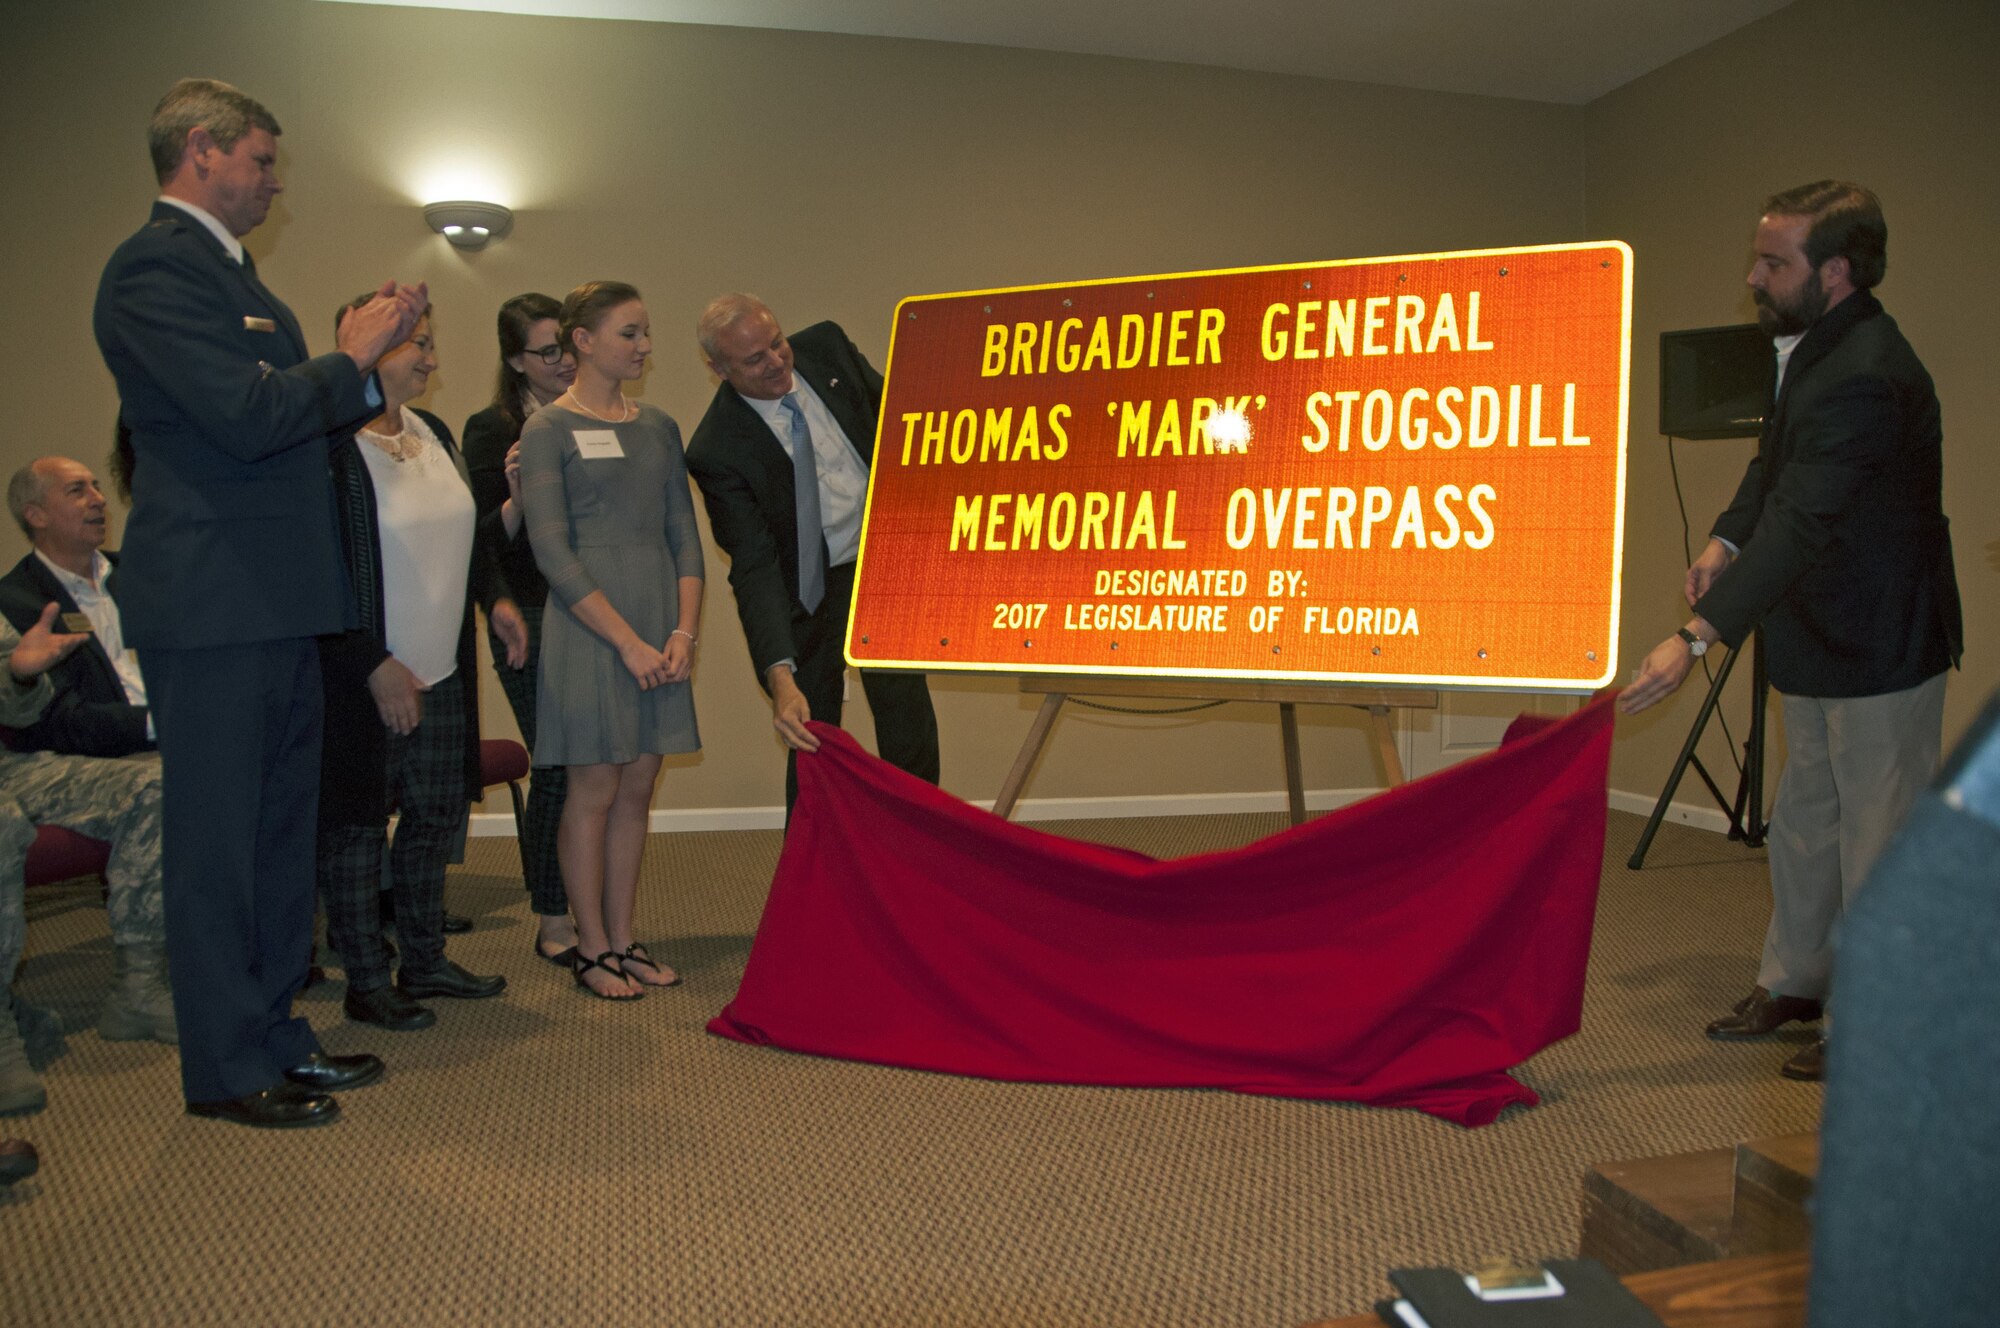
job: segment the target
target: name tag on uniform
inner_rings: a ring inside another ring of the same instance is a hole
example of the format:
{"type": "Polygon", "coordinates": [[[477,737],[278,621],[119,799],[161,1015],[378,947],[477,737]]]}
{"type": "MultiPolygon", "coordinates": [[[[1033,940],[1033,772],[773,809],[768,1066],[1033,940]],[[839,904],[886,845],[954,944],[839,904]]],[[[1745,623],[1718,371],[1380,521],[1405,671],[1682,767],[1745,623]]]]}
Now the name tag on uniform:
{"type": "Polygon", "coordinates": [[[275,333],[277,329],[275,322],[270,319],[253,316],[244,315],[244,329],[248,331],[267,333],[275,333]]]}
{"type": "Polygon", "coordinates": [[[65,633],[76,634],[91,634],[94,629],[90,619],[83,612],[67,612],[60,615],[62,629],[65,633]]]}
{"type": "Polygon", "coordinates": [[[623,458],[624,454],[615,430],[579,430],[573,434],[580,456],[585,460],[623,458]]]}

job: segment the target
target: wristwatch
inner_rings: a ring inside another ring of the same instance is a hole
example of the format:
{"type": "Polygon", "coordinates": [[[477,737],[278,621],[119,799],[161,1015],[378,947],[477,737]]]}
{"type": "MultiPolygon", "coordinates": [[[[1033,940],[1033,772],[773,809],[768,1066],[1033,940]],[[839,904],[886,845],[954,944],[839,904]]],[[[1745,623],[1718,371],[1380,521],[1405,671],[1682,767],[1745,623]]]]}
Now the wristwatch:
{"type": "Polygon", "coordinates": [[[1706,654],[1710,644],[1683,626],[1677,630],[1676,634],[1688,644],[1691,657],[1699,658],[1706,654]]]}

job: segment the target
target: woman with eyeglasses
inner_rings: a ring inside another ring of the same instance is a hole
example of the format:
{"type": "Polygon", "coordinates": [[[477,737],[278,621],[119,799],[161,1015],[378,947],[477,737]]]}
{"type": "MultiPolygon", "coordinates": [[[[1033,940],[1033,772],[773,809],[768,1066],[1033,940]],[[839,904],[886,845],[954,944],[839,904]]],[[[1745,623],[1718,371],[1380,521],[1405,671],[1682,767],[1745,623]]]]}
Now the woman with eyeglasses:
{"type": "Polygon", "coordinates": [[[518,663],[526,657],[527,633],[489,548],[476,540],[476,517],[469,482],[447,427],[436,416],[413,408],[437,367],[428,309],[405,341],[377,363],[383,413],[333,444],[329,457],[358,626],[319,640],[325,714],[317,859],[329,938],[347,973],[347,1017],[395,1030],[423,1028],[436,1018],[420,1001],[430,998],[476,999],[498,995],[505,977],[475,975],[444,957],[443,893],[446,868],[471,804],[481,796],[473,604],[483,603],[506,656],[518,663]],[[388,813],[399,815],[393,845],[386,847],[401,969],[392,986],[379,902],[388,813]]]}
{"type": "MultiPolygon", "coordinates": [[[[500,641],[491,639],[494,668],[530,753],[536,746],[536,705],[543,615],[548,586],[536,565],[523,517],[519,488],[519,439],[528,418],[567,391],[575,375],[575,362],[558,337],[559,302],[544,293],[526,293],[505,301],[498,313],[499,368],[492,403],[468,419],[464,429],[464,455],[482,528],[501,550],[501,567],[528,627],[528,651],[524,665],[509,665],[500,641]]],[[[574,956],[577,935],[558,865],[557,838],[567,791],[567,769],[559,764],[534,768],[526,801],[524,824],[518,827],[527,888],[538,926],[533,948],[539,958],[567,969],[574,956]]]]}
{"type": "Polygon", "coordinates": [[[699,750],[690,679],[703,591],[703,558],[678,425],[660,409],[627,398],[623,386],[644,376],[651,348],[649,320],[638,290],[622,282],[592,282],[571,291],[560,309],[560,336],[576,360],[570,389],[527,422],[520,444],[520,492],[535,558],[549,585],[539,676],[536,759],[570,766],[558,856],[579,936],[572,969],[577,986],[603,1000],[630,1000],[681,979],[633,935],[635,895],[655,784],[663,755],[699,750]]]}

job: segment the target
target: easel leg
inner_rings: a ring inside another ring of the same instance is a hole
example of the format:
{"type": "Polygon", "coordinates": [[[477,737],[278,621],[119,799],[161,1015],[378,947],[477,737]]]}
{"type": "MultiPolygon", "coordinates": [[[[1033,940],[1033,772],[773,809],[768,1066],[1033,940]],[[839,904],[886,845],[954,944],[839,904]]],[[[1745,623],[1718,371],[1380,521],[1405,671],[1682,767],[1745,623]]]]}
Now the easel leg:
{"type": "MultiPolygon", "coordinates": [[[[1682,778],[1690,763],[1702,770],[1694,750],[1717,704],[1741,650],[1732,650],[1719,668],[1646,825],[1628,862],[1628,869],[1639,870],[1654,838],[1682,778]]],[[[1719,792],[1703,770],[1703,779],[1720,800],[1719,792]]],[[[1730,808],[1725,804],[1723,810],[1730,813],[1730,808]]]]}
{"type": "Polygon", "coordinates": [[[1395,741],[1390,708],[1386,706],[1370,706],[1369,711],[1379,750],[1382,757],[1389,787],[1398,786],[1406,782],[1407,778],[1395,741]]]}
{"type": "Polygon", "coordinates": [[[1291,824],[1295,826],[1303,824],[1307,818],[1302,783],[1302,763],[1295,704],[1287,702],[1279,702],[1281,738],[1285,771],[1287,795],[1291,824]]]}
{"type": "Polygon", "coordinates": [[[1765,801],[1763,787],[1766,745],[1766,721],[1769,690],[1762,633],[1757,632],[1753,641],[1752,664],[1752,694],[1750,728],[1744,747],[1746,803],[1743,813],[1737,820],[1743,830],[1743,841],[1750,847],[1762,847],[1765,843],[1767,824],[1764,818],[1765,801]]]}
{"type": "Polygon", "coordinates": [[[994,813],[1004,819],[1009,818],[1026,784],[1030,772],[1051,731],[1058,714],[1066,698],[1066,694],[1051,693],[1046,695],[1014,764],[1005,781],[993,807],[994,813]]]}

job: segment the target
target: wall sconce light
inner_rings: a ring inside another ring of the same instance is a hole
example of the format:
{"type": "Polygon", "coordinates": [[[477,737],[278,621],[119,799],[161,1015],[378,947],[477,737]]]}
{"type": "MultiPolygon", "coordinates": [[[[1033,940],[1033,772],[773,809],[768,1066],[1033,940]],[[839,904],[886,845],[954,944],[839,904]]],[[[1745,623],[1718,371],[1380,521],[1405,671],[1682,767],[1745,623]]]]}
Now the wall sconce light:
{"type": "Polygon", "coordinates": [[[479,201],[448,201],[428,204],[423,209],[424,219],[431,228],[441,234],[456,248],[467,250],[479,250],[491,239],[505,236],[511,228],[513,217],[512,211],[503,205],[479,201]]]}

